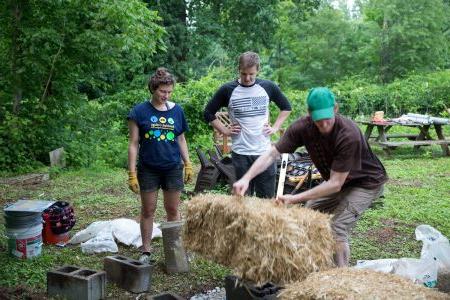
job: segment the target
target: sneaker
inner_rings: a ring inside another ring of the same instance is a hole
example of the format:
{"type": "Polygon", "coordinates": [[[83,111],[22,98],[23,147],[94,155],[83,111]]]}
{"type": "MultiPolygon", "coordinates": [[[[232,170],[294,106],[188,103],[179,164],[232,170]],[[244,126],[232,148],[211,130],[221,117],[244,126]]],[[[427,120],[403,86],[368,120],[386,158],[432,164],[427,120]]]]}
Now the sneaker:
{"type": "Polygon", "coordinates": [[[138,260],[140,260],[138,261],[143,263],[150,264],[151,264],[155,261],[151,259],[151,253],[149,252],[143,252],[141,256],[140,256],[138,260]]]}

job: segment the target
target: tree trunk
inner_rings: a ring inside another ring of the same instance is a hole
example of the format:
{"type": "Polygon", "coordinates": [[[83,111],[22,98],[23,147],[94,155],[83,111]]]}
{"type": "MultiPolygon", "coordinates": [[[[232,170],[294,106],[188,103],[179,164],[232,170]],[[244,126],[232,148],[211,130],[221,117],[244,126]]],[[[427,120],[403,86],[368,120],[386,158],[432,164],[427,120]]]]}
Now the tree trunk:
{"type": "Polygon", "coordinates": [[[385,9],[384,14],[382,32],[381,40],[380,59],[380,78],[383,84],[389,82],[390,78],[389,74],[390,70],[389,61],[389,54],[390,56],[389,49],[388,22],[387,13],[385,9]]]}
{"type": "Polygon", "coordinates": [[[22,10],[20,5],[20,1],[16,1],[18,2],[11,3],[12,25],[12,35],[11,40],[12,44],[11,49],[11,57],[12,61],[11,66],[12,79],[13,91],[13,113],[16,114],[19,112],[20,106],[22,100],[23,92],[22,83],[22,79],[20,74],[18,70],[19,69],[20,49],[19,41],[20,27],[20,23],[22,15],[22,10]]]}

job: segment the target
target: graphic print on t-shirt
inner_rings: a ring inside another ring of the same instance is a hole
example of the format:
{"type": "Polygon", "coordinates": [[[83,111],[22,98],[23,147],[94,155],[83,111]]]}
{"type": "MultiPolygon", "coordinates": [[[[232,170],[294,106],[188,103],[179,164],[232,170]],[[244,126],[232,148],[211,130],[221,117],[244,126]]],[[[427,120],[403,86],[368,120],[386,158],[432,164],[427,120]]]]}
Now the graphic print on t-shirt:
{"type": "Polygon", "coordinates": [[[150,119],[151,123],[150,126],[150,130],[144,135],[146,139],[154,139],[158,141],[170,142],[174,142],[175,138],[174,130],[175,128],[175,123],[174,119],[170,117],[166,119],[164,116],[159,118],[155,116],[151,116],[150,119]]]}
{"type": "Polygon", "coordinates": [[[236,118],[240,118],[249,117],[255,116],[266,115],[267,112],[268,98],[264,96],[259,96],[255,97],[248,97],[237,99],[233,99],[230,107],[234,110],[234,114],[236,118]]]}

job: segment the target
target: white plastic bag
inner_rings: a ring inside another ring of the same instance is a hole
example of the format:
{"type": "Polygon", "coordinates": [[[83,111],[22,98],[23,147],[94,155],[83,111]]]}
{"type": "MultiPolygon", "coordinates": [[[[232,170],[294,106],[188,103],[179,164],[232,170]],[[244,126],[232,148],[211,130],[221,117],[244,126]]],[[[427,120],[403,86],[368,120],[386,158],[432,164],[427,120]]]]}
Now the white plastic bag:
{"type": "Polygon", "coordinates": [[[421,258],[435,259],[438,264],[439,272],[447,273],[450,272],[450,244],[449,240],[438,231],[434,228],[428,225],[421,225],[416,228],[415,232],[416,236],[416,240],[422,241],[423,245],[421,253],[421,258]]]}
{"type": "Polygon", "coordinates": [[[110,227],[110,221],[97,221],[92,223],[91,223],[87,228],[76,233],[68,242],[68,243],[73,244],[77,244],[88,241],[90,239],[96,236],[98,233],[106,228],[110,227]]]}
{"type": "MultiPolygon", "coordinates": [[[[82,243],[81,246],[83,252],[86,253],[115,252],[119,251],[114,239],[115,238],[120,242],[126,245],[132,245],[137,248],[142,247],[142,242],[139,223],[131,219],[121,218],[107,221],[97,221],[92,223],[85,229],[75,234],[69,241],[69,243],[74,244],[82,243]]],[[[153,223],[152,239],[163,236],[158,223],[153,223]]]]}
{"type": "Polygon", "coordinates": [[[420,225],[415,229],[416,240],[422,241],[423,245],[420,259],[407,258],[393,259],[365,260],[357,261],[355,268],[366,268],[399,275],[407,278],[416,283],[420,283],[430,287],[435,287],[437,284],[437,278],[438,272],[450,272],[450,244],[448,239],[437,230],[428,225],[420,225]]]}
{"type": "Polygon", "coordinates": [[[117,253],[118,251],[118,247],[114,240],[113,234],[110,227],[99,232],[96,236],[81,244],[81,248],[83,253],[91,254],[92,253],[110,252],[117,253]]]}
{"type": "Polygon", "coordinates": [[[140,229],[139,225],[136,221],[129,219],[121,218],[117,219],[111,221],[111,226],[114,237],[120,242],[126,245],[131,245],[135,239],[140,238],[140,229]]]}
{"type": "Polygon", "coordinates": [[[355,268],[362,269],[371,269],[377,271],[399,275],[408,279],[415,283],[423,284],[429,287],[435,287],[437,283],[437,273],[438,267],[436,261],[427,259],[399,258],[401,259],[389,259],[367,260],[358,260],[355,268]]]}
{"type": "Polygon", "coordinates": [[[417,259],[409,258],[401,258],[394,264],[392,273],[405,277],[409,279],[414,283],[423,284],[428,287],[436,287],[437,283],[438,264],[434,259],[426,258],[417,259]]]}
{"type": "Polygon", "coordinates": [[[370,269],[386,273],[392,273],[394,266],[394,264],[399,260],[397,259],[380,259],[376,260],[358,260],[356,265],[355,268],[360,269],[370,269]]]}

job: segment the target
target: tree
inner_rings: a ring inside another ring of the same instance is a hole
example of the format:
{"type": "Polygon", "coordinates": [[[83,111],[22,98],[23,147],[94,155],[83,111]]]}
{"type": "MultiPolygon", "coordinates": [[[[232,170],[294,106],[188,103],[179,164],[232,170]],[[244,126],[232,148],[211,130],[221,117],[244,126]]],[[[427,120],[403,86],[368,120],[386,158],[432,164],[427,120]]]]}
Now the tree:
{"type": "Polygon", "coordinates": [[[158,17],[156,12],[148,10],[140,0],[118,1],[109,1],[105,0],[91,1],[74,0],[62,1],[45,0],[41,1],[9,0],[0,3],[0,88],[0,152],[5,154],[0,159],[0,165],[10,167],[28,160],[46,160],[48,151],[61,144],[68,111],[72,108],[83,104],[86,100],[84,93],[91,97],[113,93],[137,85],[142,86],[145,67],[151,64],[151,56],[162,47],[161,38],[164,29],[156,24],[158,17]]]}
{"type": "Polygon", "coordinates": [[[235,58],[239,53],[250,50],[259,52],[266,48],[271,47],[276,27],[276,6],[279,0],[245,0],[241,1],[231,0],[222,1],[216,0],[193,0],[188,2],[190,25],[193,33],[198,34],[210,40],[214,40],[220,44],[222,48],[226,50],[229,57],[235,58]]]}
{"type": "MultiPolygon", "coordinates": [[[[287,13],[281,23],[280,29],[277,35],[284,51],[279,57],[285,57],[275,74],[280,83],[298,88],[308,88],[315,85],[327,85],[361,70],[361,66],[357,54],[358,47],[357,38],[357,23],[352,23],[342,12],[327,5],[323,5],[316,11],[311,13],[308,17],[301,21],[291,23],[292,17],[287,13]]],[[[283,11],[290,12],[294,2],[285,1],[283,11]]]]}
{"type": "Polygon", "coordinates": [[[159,40],[164,29],[154,23],[158,18],[156,12],[150,11],[139,1],[135,0],[120,3],[103,0],[92,2],[77,0],[61,2],[57,1],[31,1],[9,0],[2,4],[2,31],[0,35],[0,43],[5,49],[0,53],[3,64],[2,75],[10,94],[14,95],[13,111],[17,113],[20,108],[20,98],[39,97],[43,102],[50,95],[58,97],[78,92],[79,84],[89,85],[94,89],[99,89],[104,93],[111,93],[133,81],[135,74],[142,73],[144,66],[150,63],[150,57],[162,46],[159,40]]]}
{"type": "Polygon", "coordinates": [[[191,57],[190,47],[192,38],[188,31],[187,18],[187,6],[186,1],[182,0],[150,1],[146,0],[148,7],[152,10],[158,11],[158,13],[161,17],[160,25],[164,27],[166,31],[164,37],[165,51],[162,51],[156,54],[153,61],[152,68],[155,69],[159,66],[164,66],[170,69],[176,76],[179,81],[186,81],[189,74],[189,64],[191,57]]]}
{"type": "Polygon", "coordinates": [[[438,69],[444,65],[448,52],[447,42],[443,31],[447,17],[445,15],[446,8],[442,0],[418,0],[414,1],[390,0],[370,0],[363,9],[366,22],[374,21],[378,26],[379,32],[377,38],[379,43],[373,44],[378,47],[379,59],[379,76],[382,82],[389,82],[412,71],[426,71],[438,69]]]}

